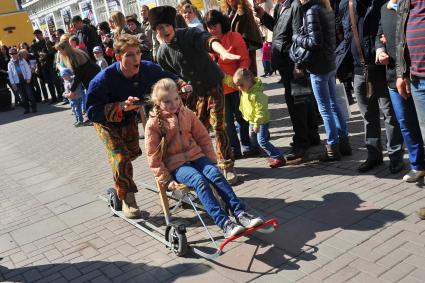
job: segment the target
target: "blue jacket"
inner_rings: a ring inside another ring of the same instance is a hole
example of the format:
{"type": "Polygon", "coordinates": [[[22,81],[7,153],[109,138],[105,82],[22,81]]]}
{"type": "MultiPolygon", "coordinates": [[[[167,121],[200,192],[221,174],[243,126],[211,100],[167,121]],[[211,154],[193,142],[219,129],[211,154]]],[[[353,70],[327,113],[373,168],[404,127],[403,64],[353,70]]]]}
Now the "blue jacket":
{"type": "MultiPolygon", "coordinates": [[[[369,0],[370,2],[366,11],[363,23],[361,25],[357,22],[360,41],[362,46],[363,52],[365,58],[366,64],[375,64],[375,41],[378,30],[381,15],[380,10],[382,6],[387,0],[369,0]]],[[[352,57],[351,50],[352,36],[351,23],[350,21],[348,0],[342,0],[340,3],[339,8],[344,34],[344,39],[339,45],[336,50],[336,65],[338,69],[347,55],[352,57]]],[[[359,0],[353,0],[353,5],[356,12],[359,0]]]]}
{"type": "Polygon", "coordinates": [[[96,76],[90,83],[87,93],[87,100],[86,109],[89,119],[94,122],[100,123],[111,122],[126,123],[128,119],[136,115],[136,111],[125,111],[122,121],[108,121],[105,114],[105,105],[112,103],[123,102],[130,96],[137,97],[141,99],[149,95],[154,84],[159,80],[163,78],[169,78],[176,80],[177,76],[170,72],[162,70],[160,66],[149,61],[142,61],[139,69],[139,73],[131,79],[126,78],[121,72],[119,62],[116,62],[100,72],[96,76]]]}

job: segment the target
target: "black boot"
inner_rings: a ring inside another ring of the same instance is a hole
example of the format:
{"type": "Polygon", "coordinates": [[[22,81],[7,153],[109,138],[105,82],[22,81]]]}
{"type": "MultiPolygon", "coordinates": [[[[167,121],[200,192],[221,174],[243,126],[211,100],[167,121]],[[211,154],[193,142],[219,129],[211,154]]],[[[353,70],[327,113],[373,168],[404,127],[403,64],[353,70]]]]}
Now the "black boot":
{"type": "Polygon", "coordinates": [[[326,144],[326,153],[322,160],[320,161],[328,162],[341,160],[341,154],[339,148],[339,144],[336,144],[332,145],[326,144]]]}

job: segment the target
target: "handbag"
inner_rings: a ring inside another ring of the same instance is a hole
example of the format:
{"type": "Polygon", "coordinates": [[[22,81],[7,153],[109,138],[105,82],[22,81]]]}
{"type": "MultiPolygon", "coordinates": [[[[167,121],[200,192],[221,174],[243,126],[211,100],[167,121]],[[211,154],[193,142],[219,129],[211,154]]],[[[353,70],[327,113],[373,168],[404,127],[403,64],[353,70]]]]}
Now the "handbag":
{"type": "MultiPolygon", "coordinates": [[[[293,42],[289,50],[289,56],[290,58],[296,65],[303,66],[310,61],[312,54],[312,52],[299,45],[294,41],[293,42]]],[[[299,34],[304,35],[305,35],[304,29],[302,26],[299,30],[299,34]]]]}
{"type": "Polygon", "coordinates": [[[379,81],[386,81],[386,71],[385,66],[381,65],[371,64],[366,64],[362,48],[360,42],[359,35],[357,27],[357,21],[356,16],[354,10],[353,0],[349,0],[349,13],[352,31],[352,35],[358,52],[361,65],[363,70],[363,74],[366,80],[367,86],[367,97],[370,97],[372,94],[372,83],[379,81]]]}

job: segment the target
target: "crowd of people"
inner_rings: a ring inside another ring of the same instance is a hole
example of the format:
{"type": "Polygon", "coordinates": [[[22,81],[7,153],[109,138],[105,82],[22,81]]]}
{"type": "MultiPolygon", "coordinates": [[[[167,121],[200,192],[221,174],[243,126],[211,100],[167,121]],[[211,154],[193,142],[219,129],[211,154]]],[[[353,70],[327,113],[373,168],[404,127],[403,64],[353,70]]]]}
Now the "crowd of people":
{"type": "Polygon", "coordinates": [[[262,222],[260,218],[247,213],[230,186],[238,182],[234,160],[267,154],[269,167],[274,168],[303,161],[309,148],[321,144],[318,128],[318,110],[326,132],[325,151],[321,161],[337,161],[352,153],[347,122],[347,108],[339,102],[336,83],[338,79],[349,103],[357,102],[364,124],[367,158],[358,168],[358,172],[367,172],[383,163],[383,143],[381,139],[380,110],[383,114],[387,141],[386,146],[390,160],[389,171],[394,174],[404,170],[404,143],[408,153],[411,170],[402,178],[407,182],[415,182],[425,175],[424,135],[425,131],[425,56],[423,50],[425,38],[420,36],[425,27],[425,6],[422,2],[371,0],[279,0],[273,5],[269,1],[251,4],[248,0],[222,0],[219,9],[207,11],[204,16],[189,0],[181,0],[178,6],[141,7],[140,22],[137,15],[124,16],[120,11],[113,12],[108,22],[102,22],[95,27],[79,16],[74,16],[68,34],[59,29],[48,39],[38,29],[34,33],[35,39],[31,46],[25,43],[11,47],[1,46],[0,75],[6,77],[15,97],[15,104],[24,106],[24,114],[37,111],[37,103],[69,103],[76,118],[75,127],[93,123],[100,139],[104,142],[113,171],[116,191],[127,217],[136,219],[140,214],[134,195],[138,188],[133,180],[132,161],[141,155],[137,122],[143,122],[148,161],[159,185],[172,190],[182,183],[194,188],[207,211],[227,235],[233,235],[262,222]],[[279,72],[294,135],[288,152],[283,152],[270,143],[268,102],[257,68],[257,53],[260,49],[264,69],[263,78],[279,72]],[[232,222],[221,209],[208,184],[212,183],[221,197],[234,212],[237,222],[232,222]],[[207,131],[214,131],[215,151],[207,131]]]}

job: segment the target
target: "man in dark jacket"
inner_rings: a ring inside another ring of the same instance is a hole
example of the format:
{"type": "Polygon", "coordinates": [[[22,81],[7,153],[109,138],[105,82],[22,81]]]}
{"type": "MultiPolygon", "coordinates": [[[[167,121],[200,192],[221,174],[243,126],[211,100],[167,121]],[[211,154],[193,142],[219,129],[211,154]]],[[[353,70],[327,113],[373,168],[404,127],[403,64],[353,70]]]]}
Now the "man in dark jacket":
{"type": "Polygon", "coordinates": [[[84,23],[81,17],[77,15],[72,18],[72,23],[74,27],[77,31],[77,34],[76,34],[78,38],[80,43],[84,43],[85,47],[87,48],[89,55],[92,60],[96,61],[92,52],[93,48],[101,45],[97,33],[96,29],[90,25],[84,24],[84,23]]]}
{"type": "Polygon", "coordinates": [[[406,146],[408,150],[411,167],[411,171],[402,178],[407,182],[416,182],[420,177],[425,176],[425,160],[424,145],[419,124],[414,102],[412,96],[404,97],[399,94],[396,88],[396,69],[395,65],[396,51],[396,34],[397,16],[396,12],[397,8],[397,0],[392,0],[382,6],[381,11],[381,17],[380,26],[376,40],[376,59],[379,64],[386,65],[387,73],[387,80],[391,101],[394,107],[395,114],[400,125],[401,130],[406,146]]]}
{"type": "Polygon", "coordinates": [[[344,31],[344,39],[337,48],[336,53],[336,63],[338,69],[347,56],[352,58],[354,69],[354,90],[360,111],[364,120],[365,134],[365,141],[368,154],[366,161],[359,166],[358,172],[366,172],[383,163],[383,159],[381,139],[380,114],[380,107],[385,117],[385,124],[387,139],[387,148],[390,160],[390,172],[395,173],[399,172],[404,168],[403,159],[403,150],[402,145],[403,141],[398,123],[395,116],[389,96],[385,78],[385,67],[375,65],[375,41],[381,16],[380,11],[381,6],[385,3],[385,0],[352,0],[354,13],[356,17],[357,28],[360,35],[359,40],[361,47],[361,52],[357,47],[355,39],[352,32],[349,8],[349,0],[342,0],[338,9],[341,13],[342,23],[344,31]],[[366,67],[369,70],[366,79],[365,72],[366,67]]]}
{"type": "Polygon", "coordinates": [[[53,43],[45,39],[41,30],[35,30],[34,34],[36,41],[31,47],[31,51],[33,52],[35,57],[37,61],[37,68],[36,72],[41,79],[41,87],[44,99],[46,102],[48,99],[48,94],[45,86],[46,82],[51,96],[51,103],[57,102],[58,98],[61,100],[62,96],[60,81],[55,69],[55,55],[56,51],[53,46],[53,43]]]}
{"type": "Polygon", "coordinates": [[[316,112],[312,101],[311,100],[301,104],[295,104],[292,94],[291,79],[292,81],[294,71],[298,74],[303,71],[294,68],[294,64],[289,57],[289,50],[292,44],[292,37],[295,32],[299,30],[302,25],[302,14],[299,0],[288,0],[284,1],[280,1],[275,5],[273,17],[265,13],[264,9],[258,6],[255,7],[256,15],[261,21],[261,23],[273,32],[272,49],[272,62],[273,68],[279,70],[282,77],[283,83],[285,90],[285,98],[292,123],[294,134],[293,138],[292,149],[285,157],[289,160],[293,160],[304,157],[306,150],[312,145],[316,145],[320,144],[320,137],[318,134],[318,127],[316,117],[316,112]]]}

